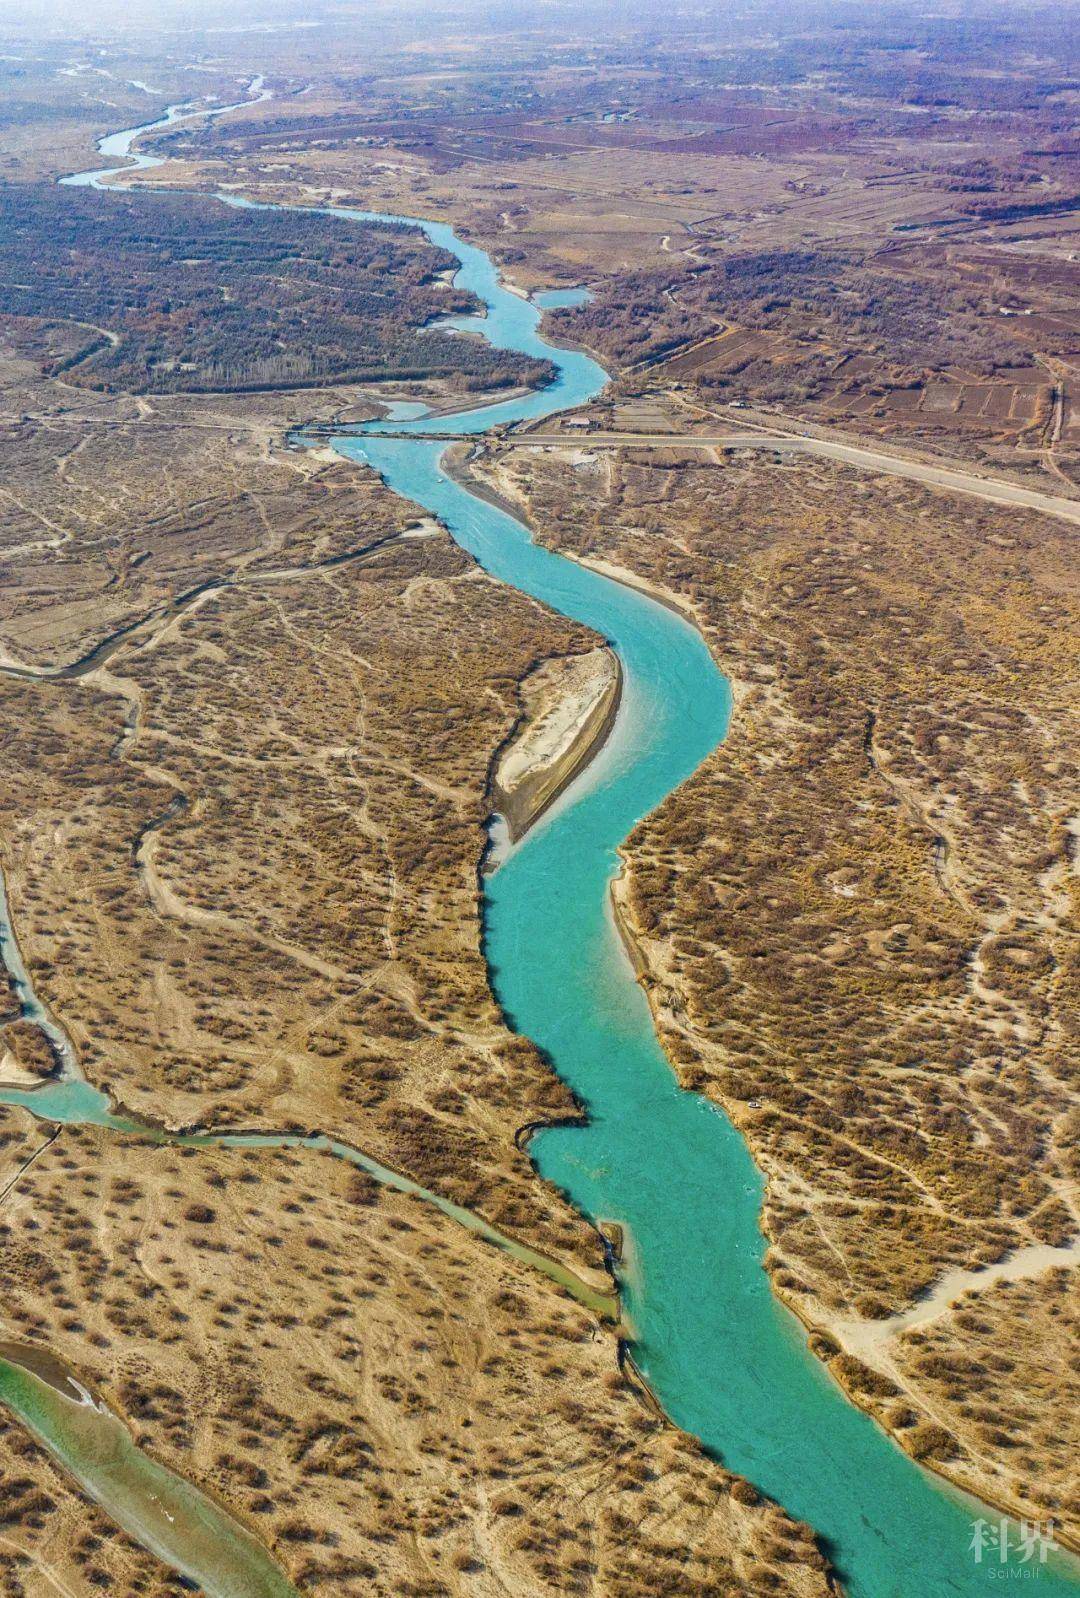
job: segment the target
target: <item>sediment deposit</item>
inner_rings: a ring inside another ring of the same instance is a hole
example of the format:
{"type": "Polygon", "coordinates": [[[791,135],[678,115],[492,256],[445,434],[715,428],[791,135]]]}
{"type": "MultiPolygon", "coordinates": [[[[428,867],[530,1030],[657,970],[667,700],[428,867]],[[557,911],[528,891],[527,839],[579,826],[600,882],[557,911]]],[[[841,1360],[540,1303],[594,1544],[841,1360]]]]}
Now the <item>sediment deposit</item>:
{"type": "Polygon", "coordinates": [[[499,755],[492,778],[492,798],[497,810],[506,818],[512,840],[518,839],[543,813],[582,768],[605,737],[618,709],[619,671],[616,657],[606,648],[591,653],[541,662],[521,683],[523,708],[520,722],[499,755]]]}

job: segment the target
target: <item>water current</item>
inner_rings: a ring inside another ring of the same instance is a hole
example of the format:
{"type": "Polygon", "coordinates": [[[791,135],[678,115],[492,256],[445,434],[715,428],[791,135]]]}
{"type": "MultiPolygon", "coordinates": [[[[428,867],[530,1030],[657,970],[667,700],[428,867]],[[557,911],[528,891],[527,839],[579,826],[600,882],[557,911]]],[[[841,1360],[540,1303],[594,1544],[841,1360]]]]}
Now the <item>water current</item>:
{"type": "MultiPolygon", "coordinates": [[[[538,1169],[591,1219],[620,1223],[627,1237],[621,1284],[635,1361],[670,1416],[724,1461],[816,1530],[848,1591],[859,1598],[901,1598],[986,1593],[1002,1575],[1000,1564],[973,1558],[972,1521],[992,1513],[922,1470],[848,1401],[807,1348],[804,1331],[772,1294],[762,1263],[761,1178],[739,1134],[715,1105],[677,1086],[613,920],[609,890],[627,834],[706,759],[729,729],[730,691],[700,635],[682,616],[639,591],[534,544],[525,525],[456,481],[443,467],[446,432],[468,436],[579,405],[602,391],[607,375],[586,353],[552,347],[540,334],[541,309],[503,284],[491,258],[444,223],[333,207],[327,225],[387,223],[413,225],[458,259],[457,285],[476,295],[484,311],[454,321],[505,349],[551,360],[558,373],[553,384],[451,417],[414,414],[416,406],[334,438],[339,453],[373,466],[393,489],[437,517],[490,574],[590,627],[610,642],[622,664],[624,690],[614,729],[599,754],[486,881],[486,947],[494,989],[513,1027],[535,1040],[589,1109],[588,1125],[543,1129],[530,1144],[538,1169]]],[[[112,1113],[90,1085],[69,1080],[48,1088],[1,1094],[47,1118],[101,1120],[112,1113]]],[[[1037,1573],[1041,1598],[1080,1598],[1075,1563],[1054,1555],[1037,1573]]],[[[142,127],[111,136],[99,146],[109,158],[128,158],[142,127]]],[[[173,107],[154,127],[166,126],[191,110],[173,107]]],[[[0,1363],[0,1394],[17,1406],[0,1363]]],[[[100,170],[66,181],[101,184],[100,170]]],[[[220,1598],[243,1590],[209,1585],[220,1598]]]]}

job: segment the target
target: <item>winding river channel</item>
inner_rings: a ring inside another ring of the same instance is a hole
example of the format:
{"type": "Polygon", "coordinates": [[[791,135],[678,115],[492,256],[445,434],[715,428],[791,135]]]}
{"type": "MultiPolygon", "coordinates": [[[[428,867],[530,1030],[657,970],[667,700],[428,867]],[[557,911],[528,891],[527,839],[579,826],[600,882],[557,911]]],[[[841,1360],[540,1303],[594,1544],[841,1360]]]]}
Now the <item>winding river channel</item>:
{"type": "MultiPolygon", "coordinates": [[[[534,544],[524,524],[469,492],[442,469],[445,433],[479,435],[498,423],[541,417],[587,400],[603,388],[607,374],[586,354],[551,347],[541,338],[538,307],[502,286],[490,257],[443,224],[338,208],[332,224],[408,222],[459,259],[456,282],[484,302],[485,315],[456,319],[502,348],[550,359],[559,374],[548,388],[452,417],[398,416],[334,438],[339,453],[373,466],[393,489],[437,517],[490,574],[595,630],[611,643],[622,664],[623,694],[614,729],[599,754],[486,881],[486,947],[494,989],[513,1027],[535,1040],[590,1110],[588,1124],[542,1130],[529,1145],[538,1169],[593,1220],[620,1223],[627,1237],[620,1279],[634,1359],[668,1414],[722,1460],[815,1529],[848,1592],[863,1598],[985,1593],[1006,1570],[971,1554],[972,1519],[990,1512],[922,1471],[849,1402],[812,1355],[800,1324],[775,1300],[762,1265],[761,1178],[741,1138],[716,1106],[677,1086],[611,916],[609,888],[626,835],[709,755],[727,732],[731,705],[729,689],[697,631],[679,615],[640,593],[534,544]]],[[[0,1094],[47,1119],[88,1120],[130,1131],[89,1084],[72,1081],[28,1092],[0,1094]]],[[[1080,1598],[1080,1579],[1071,1560],[1053,1559],[1037,1573],[1041,1598],[1080,1598]]],[[[217,1598],[292,1590],[285,1585],[233,1584],[197,1576],[217,1598]]],[[[103,140],[102,153],[122,159],[141,128],[103,140]]],[[[0,1397],[22,1410],[0,1359],[0,1397]]],[[[218,1138],[212,1141],[295,1143],[291,1138],[218,1138]]],[[[95,183],[98,172],[67,181],[95,183]]],[[[178,118],[175,107],[155,128],[178,118]]]]}

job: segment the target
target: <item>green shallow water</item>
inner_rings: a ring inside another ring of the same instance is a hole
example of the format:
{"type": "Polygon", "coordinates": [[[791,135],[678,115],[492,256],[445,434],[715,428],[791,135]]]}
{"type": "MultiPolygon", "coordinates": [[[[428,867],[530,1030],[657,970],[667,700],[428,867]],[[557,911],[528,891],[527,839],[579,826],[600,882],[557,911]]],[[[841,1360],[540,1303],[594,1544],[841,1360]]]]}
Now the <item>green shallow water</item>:
{"type": "Polygon", "coordinates": [[[160,1145],[190,1148],[289,1149],[328,1153],[361,1169],[380,1184],[429,1204],[459,1225],[557,1283],[604,1320],[617,1320],[620,1308],[618,1295],[610,1285],[601,1286],[584,1278],[554,1258],[491,1225],[482,1216],[426,1188],[403,1173],[381,1163],[354,1146],[320,1132],[296,1133],[253,1130],[203,1130],[175,1133],[113,1108],[107,1095],[83,1079],[51,1082],[31,1089],[0,1087],[0,1103],[27,1109],[40,1118],[68,1125],[91,1125],[160,1145]]]}
{"type": "Polygon", "coordinates": [[[83,1485],[114,1520],[151,1551],[217,1598],[299,1598],[298,1590],[290,1583],[260,1543],[212,1500],[137,1448],[121,1420],[73,1388],[71,1397],[9,1359],[0,1357],[0,1400],[16,1412],[62,1465],[83,1485]]]}
{"type": "MultiPolygon", "coordinates": [[[[673,611],[532,544],[523,525],[458,487],[440,468],[442,445],[424,435],[447,430],[448,418],[400,418],[382,426],[413,437],[379,438],[379,423],[335,442],[342,453],[370,462],[396,490],[436,514],[492,574],[597,630],[611,641],[623,663],[624,691],[616,727],[599,757],[486,883],[487,950],[494,987],[513,1025],[536,1041],[590,1109],[588,1126],[546,1129],[531,1144],[538,1168],[592,1218],[619,1221],[628,1231],[623,1283],[635,1359],[670,1415],[722,1459],[816,1529],[850,1592],[863,1598],[985,1593],[1008,1572],[995,1563],[976,1564],[969,1552],[972,1519],[987,1512],[924,1473],[848,1402],[808,1352],[800,1325],[773,1298],[762,1266],[761,1179],[740,1137],[715,1106],[677,1087],[611,920],[608,891],[620,844],[636,823],[693,771],[727,732],[730,693],[698,634],[673,611]]],[[[546,390],[453,418],[454,430],[469,433],[580,403],[602,388],[606,374],[585,355],[550,348],[538,336],[538,310],[501,286],[490,258],[439,223],[415,223],[459,258],[458,284],[473,289],[488,309],[479,326],[496,344],[554,360],[558,380],[546,390]]],[[[134,1129],[85,1083],[71,1082],[29,1094],[10,1091],[0,1097],[44,1115],[134,1129]]],[[[1037,1574],[1042,1598],[1080,1598],[1080,1571],[1061,1556],[1037,1574]]],[[[332,211],[338,221],[411,221],[375,213],[332,211]]],[[[325,1140],[260,1137],[234,1141],[330,1147],[325,1140]]],[[[112,138],[105,154],[126,156],[135,131],[112,138]]]]}

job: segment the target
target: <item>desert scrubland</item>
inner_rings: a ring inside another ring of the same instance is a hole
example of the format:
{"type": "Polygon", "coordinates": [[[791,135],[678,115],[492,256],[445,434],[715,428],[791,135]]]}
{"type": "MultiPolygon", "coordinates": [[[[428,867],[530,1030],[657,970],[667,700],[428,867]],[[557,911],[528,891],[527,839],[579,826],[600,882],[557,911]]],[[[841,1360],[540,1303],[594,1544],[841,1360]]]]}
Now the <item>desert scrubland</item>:
{"type": "MultiPolygon", "coordinates": [[[[40,371],[56,341],[36,323],[9,328],[4,368],[3,611],[3,866],[12,921],[37,992],[71,1037],[85,1074],[130,1110],[166,1124],[331,1132],[604,1286],[601,1239],[535,1174],[514,1135],[523,1124],[578,1111],[537,1051],[507,1030],[492,1000],[480,947],[479,872],[493,756],[559,710],[551,672],[611,689],[594,636],[492,582],[432,523],[357,465],[281,442],[297,413],[294,397],[90,395],[40,371]]],[[[553,1285],[434,1212],[316,1151],[171,1150],[92,1130],[61,1130],[3,1111],[4,1336],[56,1352],[124,1419],[143,1448],[216,1497],[264,1541],[303,1592],[651,1592],[690,1569],[699,1591],[824,1593],[826,1565],[810,1534],[660,1420],[632,1376],[620,1374],[615,1336],[553,1285]]],[[[176,1580],[89,1504],[15,1422],[6,1420],[2,1544],[5,1591],[172,1592],[176,1580]]],[[[54,1070],[42,1033],[16,1018],[5,1026],[5,1079],[23,1081],[30,1042],[54,1070]]],[[[315,414],[365,413],[356,389],[317,394],[315,414]]]]}
{"type": "Polygon", "coordinates": [[[993,1499],[1076,1526],[1066,1429],[1077,1234],[1074,831],[1076,586],[1069,524],[868,477],[827,463],[776,464],[754,452],[589,451],[587,438],[572,451],[512,449],[473,463],[481,480],[518,499],[546,543],[652,588],[693,615],[734,684],[736,707],[729,737],[707,764],[630,837],[616,906],[640,960],[665,1047],[683,1082],[715,1097],[736,1120],[769,1178],[764,1223],[774,1285],[807,1323],[836,1376],[917,1456],[993,1499]],[[923,1323],[883,1330],[951,1273],[982,1269],[923,1323]],[[997,1284],[994,1263],[1020,1257],[1023,1281],[997,1284]]]}
{"type": "MultiPolygon", "coordinates": [[[[696,1591],[720,1596],[748,1590],[825,1595],[824,1561],[806,1532],[717,1469],[694,1442],[659,1421],[619,1370],[593,1316],[531,1273],[417,1202],[386,1191],[338,1160],[305,1151],[156,1150],[86,1130],[67,1130],[41,1155],[4,1206],[5,1328],[21,1338],[42,1338],[125,1417],[140,1445],[220,1499],[266,1543],[302,1592],[404,1594],[528,1592],[647,1593],[692,1578],[696,1591]]],[[[170,1593],[178,1584],[80,1497],[17,1426],[6,1420],[0,1579],[13,1598],[47,1592],[45,1572],[76,1592],[170,1593]]],[[[43,1141],[41,1129],[19,1113],[4,1112],[3,1178],[43,1141]]]]}
{"type": "MultiPolygon", "coordinates": [[[[592,425],[659,436],[651,449],[485,448],[467,470],[520,508],[544,543],[653,590],[692,616],[736,690],[729,739],[629,840],[616,904],[679,1079],[724,1105],[766,1173],[767,1269],[835,1376],[914,1456],[989,1500],[1079,1535],[1074,1481],[1077,1192],[1075,558],[1070,526],[819,461],[681,448],[680,438],[749,424],[878,444],[1068,496],[1080,481],[1075,385],[1080,356],[1074,65],[1059,11],[1036,6],[967,19],[908,10],[836,20],[798,7],[774,35],[735,15],[717,33],[678,12],[655,34],[554,14],[470,35],[439,19],[417,40],[401,7],[357,35],[340,15],[301,29],[203,30],[0,40],[0,212],[8,245],[0,309],[0,862],[26,967],[95,1084],[167,1124],[331,1132],[604,1285],[602,1240],[534,1172],[514,1133],[581,1108],[494,1005],[481,946],[478,872],[494,803],[525,824],[603,730],[618,691],[602,641],[489,580],[441,529],[359,467],[286,441],[301,423],[367,419],[388,400],[421,398],[445,410],[550,374],[430,324],[464,305],[442,255],[412,232],[327,232],[321,219],[229,211],[199,194],[391,210],[446,221],[487,248],[519,290],[588,283],[593,301],[546,317],[551,337],[593,350],[613,374],[592,425]],[[272,97],[153,138],[166,165],[117,179],[132,198],[55,190],[57,175],[92,164],[94,139],[191,97],[206,107],[243,98],[257,73],[272,97]]],[[[127,1421],[143,1446],[228,1504],[306,1593],[825,1593],[829,1577],[810,1533],[660,1420],[592,1314],[437,1213],[312,1150],[187,1152],[1,1113],[2,1334],[54,1349],[127,1421]]],[[[175,1592],[177,1579],[116,1531],[8,1418],[0,1538],[5,1593],[175,1592]]],[[[56,1060],[5,989],[0,1076],[34,1081],[56,1060]]]]}

